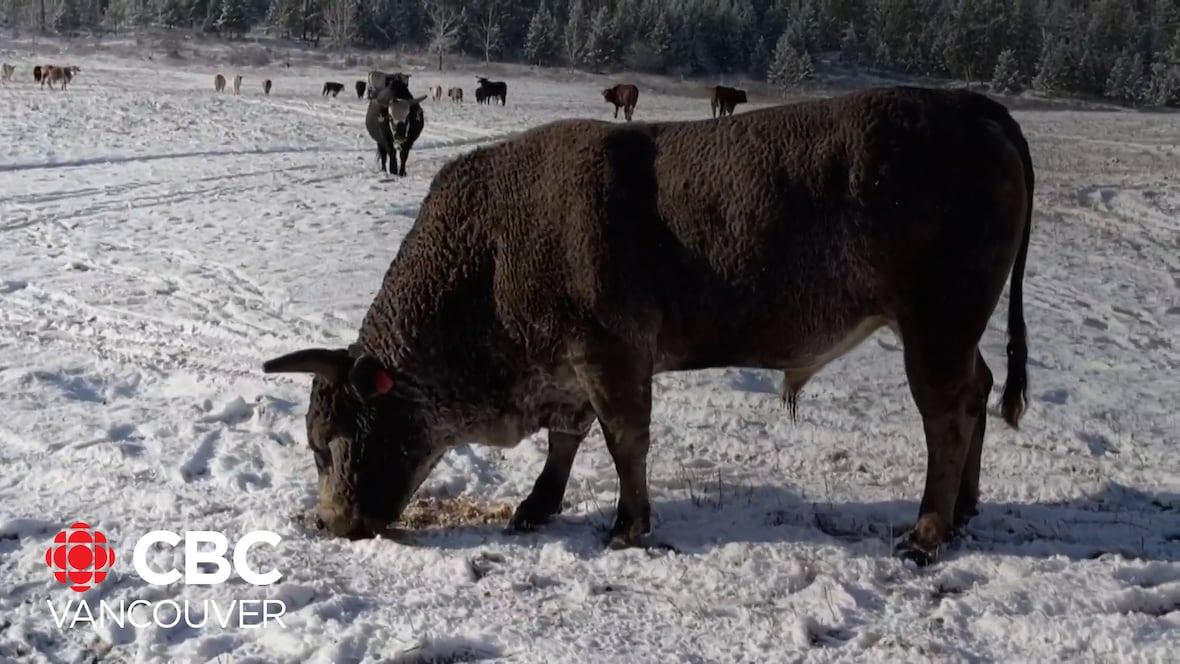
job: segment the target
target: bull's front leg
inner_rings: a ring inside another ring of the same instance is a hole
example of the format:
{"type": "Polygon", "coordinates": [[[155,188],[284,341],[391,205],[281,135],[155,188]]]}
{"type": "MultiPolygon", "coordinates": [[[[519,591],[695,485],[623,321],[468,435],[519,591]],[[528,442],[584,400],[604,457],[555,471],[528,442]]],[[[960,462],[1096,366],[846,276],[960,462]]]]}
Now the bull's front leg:
{"type": "Polygon", "coordinates": [[[410,146],[404,143],[399,146],[399,158],[398,175],[403,177],[406,176],[406,162],[408,158],[408,154],[410,150],[410,146]]]}
{"type": "Polygon", "coordinates": [[[652,398],[652,362],[637,352],[620,344],[600,344],[574,361],[575,370],[586,391],[602,429],[618,475],[620,492],[615,523],[609,534],[609,547],[616,548],[639,546],[641,537],[650,533],[651,512],[647,479],[647,456],[650,438],[649,430],[652,398]]]}
{"type": "Polygon", "coordinates": [[[509,524],[512,530],[523,532],[529,531],[548,522],[551,517],[560,513],[570,474],[578,450],[587,432],[577,433],[550,429],[548,433],[548,450],[545,464],[530,494],[517,508],[509,524]]]}

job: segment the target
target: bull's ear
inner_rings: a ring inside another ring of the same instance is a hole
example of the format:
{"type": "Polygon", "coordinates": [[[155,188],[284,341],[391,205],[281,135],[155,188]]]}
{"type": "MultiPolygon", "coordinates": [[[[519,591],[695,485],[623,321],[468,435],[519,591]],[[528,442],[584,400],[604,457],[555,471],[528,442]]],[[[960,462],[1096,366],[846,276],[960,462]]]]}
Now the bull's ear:
{"type": "Polygon", "coordinates": [[[290,353],[264,362],[262,370],[266,373],[313,373],[331,382],[338,382],[345,377],[353,361],[346,349],[311,348],[290,353]]]}
{"type": "Polygon", "coordinates": [[[349,372],[349,380],[361,395],[367,398],[371,398],[388,393],[395,386],[391,373],[384,367],[380,361],[368,354],[362,354],[356,359],[349,372]]]}

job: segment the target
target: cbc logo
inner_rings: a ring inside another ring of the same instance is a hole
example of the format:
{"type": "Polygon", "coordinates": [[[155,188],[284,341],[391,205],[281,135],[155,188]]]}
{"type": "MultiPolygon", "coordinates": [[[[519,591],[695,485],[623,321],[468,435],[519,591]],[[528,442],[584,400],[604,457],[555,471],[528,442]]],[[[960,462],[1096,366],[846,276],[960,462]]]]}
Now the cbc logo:
{"type": "Polygon", "coordinates": [[[57,534],[54,539],[54,545],[47,549],[45,559],[47,564],[53,571],[55,579],[77,592],[83,592],[103,581],[115,560],[115,552],[108,545],[108,540],[103,532],[92,529],[87,523],[79,521],[57,534]]]}
{"type": "MultiPolygon", "coordinates": [[[[187,531],[182,535],[164,529],[148,533],[139,539],[134,547],[132,562],[136,573],[151,585],[168,585],[181,580],[190,585],[212,585],[222,583],[229,579],[231,563],[224,558],[230,544],[223,534],[213,531],[187,531]],[[163,571],[153,569],[147,562],[147,552],[155,543],[175,547],[184,542],[184,572],[174,569],[163,571]],[[200,544],[212,544],[212,550],[199,550],[200,544]],[[215,567],[215,571],[208,571],[209,566],[215,567]]],[[[77,522],[55,536],[54,545],[47,550],[45,560],[54,573],[55,579],[80,593],[102,582],[115,562],[115,552],[109,545],[106,535],[83,522],[77,522]]],[[[258,586],[274,584],[283,576],[275,569],[260,573],[250,567],[246,555],[253,545],[266,544],[276,548],[282,538],[272,531],[250,531],[237,541],[232,552],[232,568],[245,582],[258,586]]]]}

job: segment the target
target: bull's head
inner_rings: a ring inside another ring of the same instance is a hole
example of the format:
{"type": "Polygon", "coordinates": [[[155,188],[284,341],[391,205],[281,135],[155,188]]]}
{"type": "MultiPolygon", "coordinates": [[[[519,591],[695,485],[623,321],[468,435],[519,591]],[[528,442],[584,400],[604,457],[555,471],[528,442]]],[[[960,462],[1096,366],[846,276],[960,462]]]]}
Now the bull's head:
{"type": "Polygon", "coordinates": [[[605,101],[613,103],[614,101],[614,88],[607,88],[602,91],[602,94],[605,101]]]}
{"type": "Polygon", "coordinates": [[[317,348],[298,351],[268,361],[262,366],[265,373],[314,373],[306,422],[308,443],[314,455],[318,476],[319,516],[325,527],[337,536],[360,537],[375,535],[399,518],[414,493],[442,457],[446,447],[433,445],[418,399],[397,374],[374,357],[359,351],[317,348]]]}
{"type": "Polygon", "coordinates": [[[410,99],[394,99],[388,105],[388,113],[391,124],[405,123],[413,106],[427,99],[427,95],[410,99]]]}

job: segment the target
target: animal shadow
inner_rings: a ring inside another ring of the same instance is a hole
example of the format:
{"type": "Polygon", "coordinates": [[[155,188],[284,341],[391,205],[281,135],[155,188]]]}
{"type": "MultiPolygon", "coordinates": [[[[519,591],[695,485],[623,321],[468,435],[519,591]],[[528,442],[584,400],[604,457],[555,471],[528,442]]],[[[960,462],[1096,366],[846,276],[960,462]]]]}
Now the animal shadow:
{"type": "MultiPolygon", "coordinates": [[[[730,485],[689,497],[653,500],[652,549],[667,548],[683,554],[700,554],[734,543],[764,544],[793,543],[844,547],[851,555],[890,556],[894,540],[908,530],[917,514],[917,501],[901,501],[814,503],[789,487],[764,485],[730,485]]],[[[979,513],[941,555],[944,561],[969,553],[1039,558],[1064,557],[1077,561],[1115,555],[1130,559],[1180,562],[1180,493],[1144,491],[1109,481],[1100,490],[1063,501],[1022,503],[980,501],[979,513]]],[[[468,549],[491,543],[531,546],[562,540],[576,556],[591,558],[603,555],[605,535],[615,517],[613,504],[595,511],[556,516],[549,524],[529,533],[508,532],[504,523],[412,531],[405,544],[446,549],[468,549]]]]}

